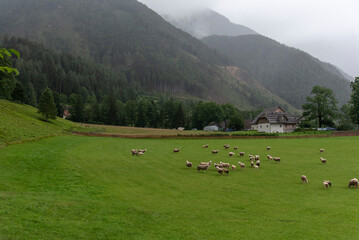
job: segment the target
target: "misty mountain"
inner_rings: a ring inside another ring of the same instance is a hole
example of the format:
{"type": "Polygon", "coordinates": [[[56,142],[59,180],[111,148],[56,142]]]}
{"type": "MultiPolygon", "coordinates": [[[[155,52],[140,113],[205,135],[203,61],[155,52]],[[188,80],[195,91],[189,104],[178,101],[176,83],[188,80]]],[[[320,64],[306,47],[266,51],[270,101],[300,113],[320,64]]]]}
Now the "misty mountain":
{"type": "Polygon", "coordinates": [[[213,35],[219,35],[234,36],[243,35],[258,34],[253,30],[245,26],[237,24],[232,23],[229,19],[218,13],[210,9],[204,9],[201,11],[194,12],[180,17],[175,17],[165,14],[161,14],[168,22],[197,38],[201,39],[201,38],[213,35]]]}
{"type": "Polygon", "coordinates": [[[235,63],[235,65],[247,70],[251,76],[255,78],[271,91],[296,107],[300,108],[315,85],[325,86],[333,90],[340,104],[346,103],[349,99],[350,95],[350,83],[337,68],[329,64],[324,63],[304,52],[294,48],[288,47],[264,36],[259,35],[235,36],[213,36],[204,38],[203,41],[209,46],[230,57],[235,63]]]}
{"type": "MultiPolygon", "coordinates": [[[[231,59],[210,48],[201,41],[174,27],[157,14],[142,4],[134,0],[32,0],[0,0],[1,5],[0,14],[0,33],[9,36],[20,36],[41,43],[46,47],[61,53],[69,53],[74,56],[80,56],[84,59],[88,58],[121,76],[121,81],[111,80],[112,83],[118,82],[118,89],[125,83],[135,90],[144,92],[148,94],[169,94],[176,97],[215,101],[219,103],[230,102],[242,109],[265,107],[276,105],[286,105],[288,109],[294,109],[291,105],[268,91],[264,91],[250,86],[241,78],[235,77],[221,66],[232,65],[231,59]]],[[[53,90],[61,92],[55,84],[53,90]]],[[[80,80],[77,88],[83,87],[80,80]]],[[[121,88],[115,95],[121,94],[121,88]]]]}

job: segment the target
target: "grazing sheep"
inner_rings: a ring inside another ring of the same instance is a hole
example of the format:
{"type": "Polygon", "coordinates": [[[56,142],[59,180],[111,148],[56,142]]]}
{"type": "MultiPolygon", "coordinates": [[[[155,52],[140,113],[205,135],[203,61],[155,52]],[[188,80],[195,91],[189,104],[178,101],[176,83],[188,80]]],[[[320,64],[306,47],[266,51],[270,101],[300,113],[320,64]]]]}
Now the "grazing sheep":
{"type": "Polygon", "coordinates": [[[234,165],[232,165],[232,170],[233,172],[236,168],[236,166],[234,165]]]}
{"type": "Polygon", "coordinates": [[[252,159],[251,163],[251,167],[254,167],[254,163],[252,159]]]}
{"type": "Polygon", "coordinates": [[[331,182],[327,180],[325,180],[324,179],[323,184],[325,188],[331,187],[331,182]]]}
{"type": "Polygon", "coordinates": [[[228,168],[230,167],[230,164],[229,163],[225,163],[221,162],[219,163],[223,165],[223,167],[228,168]]]}
{"type": "Polygon", "coordinates": [[[219,151],[220,150],[212,150],[212,154],[217,154],[219,151]]]}
{"type": "Polygon", "coordinates": [[[218,164],[216,163],[214,164],[215,168],[220,167],[218,168],[223,168],[223,164],[218,164]]]}
{"type": "Polygon", "coordinates": [[[259,160],[260,156],[258,155],[256,155],[255,158],[255,160],[259,160]]]}
{"type": "Polygon", "coordinates": [[[279,162],[280,162],[281,158],[280,160],[280,157],[273,157],[273,160],[279,162]]]}
{"type": "Polygon", "coordinates": [[[322,163],[325,164],[327,162],[326,159],[325,159],[321,157],[322,158],[320,158],[322,163]]]}
{"type": "Polygon", "coordinates": [[[238,147],[234,147],[234,150],[238,150],[238,147]]]}
{"type": "Polygon", "coordinates": [[[225,169],[224,167],[223,171],[225,171],[223,172],[227,174],[228,177],[229,173],[229,169],[225,169]]]}
{"type": "Polygon", "coordinates": [[[189,162],[187,159],[186,164],[187,167],[192,167],[192,162],[189,162]]]}
{"type": "Polygon", "coordinates": [[[350,180],[348,186],[350,188],[352,186],[356,188],[358,188],[358,179],[354,178],[350,180]]]}
{"type": "Polygon", "coordinates": [[[208,170],[209,166],[210,165],[198,165],[197,168],[198,172],[199,171],[203,170],[204,171],[208,170]]]}
{"type": "Polygon", "coordinates": [[[145,149],[143,150],[139,149],[138,152],[140,152],[144,153],[148,150],[145,149]]]}
{"type": "Polygon", "coordinates": [[[302,183],[308,183],[308,180],[306,176],[304,175],[302,175],[301,178],[302,183]]]}
{"type": "Polygon", "coordinates": [[[249,157],[251,161],[255,160],[255,157],[251,155],[250,157],[249,155],[249,157]]]}
{"type": "Polygon", "coordinates": [[[213,161],[208,161],[210,162],[201,162],[200,165],[206,165],[210,166],[212,162],[213,161]]]}
{"type": "Polygon", "coordinates": [[[239,164],[242,169],[246,168],[245,167],[245,164],[243,163],[241,163],[239,164]]]}
{"type": "Polygon", "coordinates": [[[180,149],[175,149],[173,150],[175,153],[180,151],[180,149]]]}
{"type": "Polygon", "coordinates": [[[267,150],[271,150],[271,146],[269,146],[268,145],[267,150]]]}
{"type": "Polygon", "coordinates": [[[216,168],[218,173],[222,176],[224,171],[223,168],[217,167],[216,168]]]}
{"type": "Polygon", "coordinates": [[[245,156],[245,152],[240,152],[240,156],[245,156]]]}
{"type": "Polygon", "coordinates": [[[255,164],[254,168],[257,169],[260,167],[256,165],[255,164]]]}
{"type": "Polygon", "coordinates": [[[226,144],[224,144],[224,148],[227,149],[231,148],[230,147],[230,145],[226,144]]]}
{"type": "Polygon", "coordinates": [[[319,150],[321,151],[319,152],[324,152],[324,148],[323,148],[319,150]]]}
{"type": "Polygon", "coordinates": [[[267,155],[267,157],[270,161],[271,160],[274,158],[270,155],[267,155]]]}
{"type": "Polygon", "coordinates": [[[139,152],[138,155],[139,156],[141,156],[145,154],[143,152],[139,152]]]}
{"type": "Polygon", "coordinates": [[[231,157],[236,155],[235,154],[234,152],[229,152],[229,156],[231,157]]]}
{"type": "Polygon", "coordinates": [[[260,160],[259,159],[256,163],[256,167],[257,165],[259,168],[260,164],[260,160]]]}
{"type": "Polygon", "coordinates": [[[132,156],[137,155],[138,157],[138,153],[137,150],[133,149],[131,150],[132,156]]]}
{"type": "Polygon", "coordinates": [[[204,148],[208,148],[210,146],[207,144],[202,146],[204,148]]]}

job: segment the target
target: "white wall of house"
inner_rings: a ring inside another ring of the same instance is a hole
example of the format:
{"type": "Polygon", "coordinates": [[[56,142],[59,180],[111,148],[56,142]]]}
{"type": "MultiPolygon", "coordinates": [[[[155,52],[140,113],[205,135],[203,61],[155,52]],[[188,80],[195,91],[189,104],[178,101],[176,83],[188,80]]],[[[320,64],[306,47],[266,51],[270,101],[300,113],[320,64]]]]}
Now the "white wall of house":
{"type": "Polygon", "coordinates": [[[270,132],[273,133],[284,133],[284,128],[283,124],[271,124],[270,132]]]}
{"type": "Polygon", "coordinates": [[[258,125],[251,125],[251,130],[258,130],[258,125]]]}
{"type": "Polygon", "coordinates": [[[262,124],[258,124],[258,132],[262,132],[269,133],[271,132],[271,124],[269,123],[260,123],[262,124]]]}

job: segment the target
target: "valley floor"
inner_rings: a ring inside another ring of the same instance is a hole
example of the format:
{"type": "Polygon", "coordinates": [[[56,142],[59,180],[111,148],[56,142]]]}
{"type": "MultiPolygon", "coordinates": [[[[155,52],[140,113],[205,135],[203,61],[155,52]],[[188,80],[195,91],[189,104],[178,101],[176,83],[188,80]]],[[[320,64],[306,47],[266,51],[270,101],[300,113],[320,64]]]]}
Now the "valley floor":
{"type": "Polygon", "coordinates": [[[358,177],[359,167],[359,137],[347,137],[312,139],[267,139],[263,140],[215,139],[133,139],[60,136],[27,143],[8,146],[0,150],[0,239],[337,239],[359,239],[359,231],[357,227],[359,212],[357,201],[359,190],[346,187],[350,178],[358,177]],[[200,161],[210,161],[217,162],[222,161],[237,165],[237,169],[226,176],[220,176],[213,166],[205,173],[198,173],[195,167],[200,161]],[[249,167],[248,154],[261,155],[261,166],[257,171],[249,167]],[[234,152],[245,151],[246,157],[229,157],[228,153],[236,145],[240,148],[234,152]],[[142,157],[131,157],[131,148],[148,150],[142,157]],[[267,154],[281,157],[281,163],[276,163],[265,159],[267,154]],[[325,190],[322,183],[324,179],[332,181],[333,187],[325,190]],[[309,184],[302,184],[299,177],[304,174],[309,178],[309,184]],[[194,168],[185,168],[185,160],[193,162],[194,168]],[[239,170],[238,161],[247,164],[244,170],[239,170]],[[219,155],[211,155],[211,149],[220,149],[219,155]],[[320,163],[320,156],[327,159],[327,165],[320,163]],[[223,150],[223,144],[231,144],[230,150],[223,150]],[[173,153],[173,148],[180,148],[180,153],[173,153]],[[210,144],[208,150],[201,147],[205,144],[210,144]],[[324,153],[319,152],[319,148],[326,148],[324,153]],[[271,146],[273,150],[267,151],[266,146],[271,146]]]}

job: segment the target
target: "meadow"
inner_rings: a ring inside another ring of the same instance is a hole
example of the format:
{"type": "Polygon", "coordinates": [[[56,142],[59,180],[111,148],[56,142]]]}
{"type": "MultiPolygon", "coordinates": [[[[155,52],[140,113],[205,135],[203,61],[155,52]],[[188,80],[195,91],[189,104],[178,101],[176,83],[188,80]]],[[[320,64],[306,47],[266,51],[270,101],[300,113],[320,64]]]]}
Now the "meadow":
{"type": "Polygon", "coordinates": [[[359,190],[347,188],[348,180],[358,176],[359,171],[359,137],[343,137],[337,138],[241,140],[235,139],[135,139],[59,136],[21,144],[11,145],[0,149],[0,239],[355,239],[359,238],[358,222],[359,210],[357,201],[359,190]],[[241,161],[247,165],[243,171],[238,168],[227,176],[220,176],[212,165],[206,174],[184,166],[187,159],[195,165],[202,161],[225,162],[236,164],[241,161]],[[249,167],[248,153],[261,155],[261,167],[256,170],[249,167]],[[229,157],[228,152],[233,150],[232,146],[238,146],[238,151],[246,151],[246,157],[229,157]],[[131,148],[145,148],[149,150],[141,157],[131,157],[131,148]],[[270,162],[264,157],[268,154],[281,157],[281,163],[270,162]],[[323,179],[331,180],[333,185],[331,189],[323,189],[323,179]],[[299,177],[303,174],[309,178],[309,184],[302,184],[299,177]],[[210,154],[211,149],[220,149],[218,156],[210,154]],[[223,150],[223,144],[231,144],[231,150],[223,150]],[[324,166],[320,161],[321,156],[328,160],[324,166]],[[173,153],[173,148],[181,148],[180,153],[173,153]],[[209,149],[203,149],[202,144],[209,144],[209,149]],[[319,148],[326,148],[324,153],[319,152],[319,148]],[[270,151],[265,150],[267,146],[273,146],[270,151]]]}

